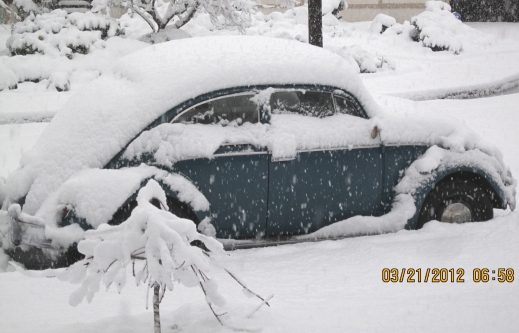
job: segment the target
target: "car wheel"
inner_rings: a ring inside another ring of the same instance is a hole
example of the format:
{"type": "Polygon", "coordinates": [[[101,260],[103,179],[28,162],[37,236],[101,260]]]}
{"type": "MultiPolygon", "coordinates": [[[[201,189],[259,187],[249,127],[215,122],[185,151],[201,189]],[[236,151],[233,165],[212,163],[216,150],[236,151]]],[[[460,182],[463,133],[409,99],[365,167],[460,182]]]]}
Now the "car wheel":
{"type": "Polygon", "coordinates": [[[486,221],[493,218],[493,207],[491,199],[487,191],[486,191],[473,182],[466,180],[461,180],[448,180],[441,182],[431,190],[424,202],[419,216],[417,228],[421,228],[427,222],[433,220],[448,223],[457,223],[486,221]]]}

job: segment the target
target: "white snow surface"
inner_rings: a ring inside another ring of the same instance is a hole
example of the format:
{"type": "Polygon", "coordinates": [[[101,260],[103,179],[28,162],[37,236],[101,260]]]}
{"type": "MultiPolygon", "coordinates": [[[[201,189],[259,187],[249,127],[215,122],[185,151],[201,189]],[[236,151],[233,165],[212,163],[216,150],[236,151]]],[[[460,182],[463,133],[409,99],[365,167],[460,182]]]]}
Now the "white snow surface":
{"type": "MultiPolygon", "coordinates": [[[[387,332],[491,332],[514,332],[519,323],[517,297],[519,290],[517,278],[511,284],[494,281],[474,283],[472,273],[474,268],[513,268],[517,275],[519,255],[519,212],[514,212],[485,223],[449,224],[430,222],[423,229],[415,231],[402,231],[384,235],[244,250],[229,252],[224,265],[230,269],[239,273],[252,289],[262,295],[275,294],[268,307],[264,307],[249,319],[241,319],[254,307],[235,286],[235,281],[222,274],[213,275],[219,282],[218,291],[226,297],[229,312],[226,319],[236,319],[236,326],[248,331],[275,332],[387,332]],[[427,283],[382,283],[381,276],[382,268],[422,268],[422,282],[426,269],[445,268],[464,269],[463,283],[431,283],[430,276],[427,283]]],[[[71,307],[67,300],[78,287],[48,276],[57,276],[61,271],[16,271],[0,274],[0,316],[2,327],[13,333],[23,332],[60,333],[122,332],[135,333],[153,332],[153,311],[145,307],[147,288],[129,283],[120,294],[116,288],[99,292],[91,303],[71,307]]],[[[161,316],[163,329],[177,325],[182,332],[212,333],[237,332],[231,328],[220,326],[209,309],[201,291],[175,284],[173,292],[167,292],[161,305],[161,316]]],[[[127,272],[126,281],[133,281],[133,273],[127,272]]]]}
{"type": "Polygon", "coordinates": [[[383,28],[385,27],[386,29],[393,26],[397,23],[395,18],[385,14],[378,14],[373,20],[370,26],[369,30],[372,32],[378,33],[382,33],[383,28]]]}
{"type": "Polygon", "coordinates": [[[163,170],[152,167],[142,165],[134,168],[125,168],[116,170],[110,169],[92,169],[82,170],[67,180],[57,191],[53,193],[45,200],[36,216],[44,219],[48,225],[57,227],[56,222],[57,207],[72,206],[77,216],[83,218],[95,228],[109,221],[117,210],[128,198],[140,188],[141,182],[149,178],[153,178],[164,183],[173,191],[177,193],[179,199],[191,205],[195,211],[208,210],[210,205],[207,200],[189,180],[177,174],[170,174],[163,170]]]}
{"type": "Polygon", "coordinates": [[[193,97],[219,89],[256,84],[276,84],[291,83],[331,85],[349,91],[355,95],[371,115],[377,112],[378,107],[366,90],[355,73],[342,58],[330,52],[292,41],[259,37],[221,37],[213,38],[193,38],[155,45],[125,57],[89,86],[74,95],[54,118],[35,146],[21,161],[21,169],[16,171],[7,180],[8,195],[14,200],[29,193],[23,210],[33,215],[45,198],[74,173],[85,168],[101,168],[147,125],[172,107],[193,97]]]}
{"type": "MultiPolygon", "coordinates": [[[[513,283],[474,283],[472,277],[473,268],[514,268],[516,275],[519,270],[519,213],[495,210],[495,218],[485,223],[449,224],[430,222],[421,230],[411,231],[403,230],[392,234],[234,251],[229,253],[227,266],[238,272],[260,294],[275,293],[270,308],[264,307],[250,319],[238,321],[236,329],[220,327],[205,303],[203,295],[191,288],[176,285],[173,293],[167,293],[161,306],[163,327],[169,329],[176,324],[181,332],[235,332],[239,329],[266,332],[451,332],[515,332],[519,324],[517,296],[519,292],[517,277],[513,283]],[[464,283],[382,283],[381,269],[392,268],[422,268],[422,274],[429,268],[464,268],[464,283]]],[[[333,32],[341,38],[331,38],[329,30],[325,32],[325,42],[341,47],[359,44],[369,53],[392,57],[399,64],[396,71],[360,75],[370,92],[378,94],[398,94],[410,99],[419,94],[417,101],[377,95],[375,100],[390,112],[401,116],[455,118],[465,123],[501,149],[514,175],[519,175],[519,156],[517,152],[519,113],[519,94],[466,100],[423,100],[436,98],[440,89],[442,94],[464,90],[466,86],[476,84],[486,89],[496,81],[519,73],[518,51],[519,25],[512,23],[477,23],[469,26],[494,34],[491,38],[464,40],[464,52],[456,56],[449,52],[432,52],[402,35],[380,35],[366,34],[370,22],[354,24],[344,22],[333,32]]],[[[9,272],[0,274],[0,331],[17,332],[67,333],[116,332],[140,333],[153,331],[153,313],[145,308],[146,288],[128,285],[120,295],[115,288],[99,293],[93,303],[71,307],[67,301],[76,287],[52,277],[62,271],[37,272],[18,270],[7,262],[6,257],[0,248],[0,270],[9,272]]],[[[0,176],[6,176],[17,167],[18,160],[50,123],[0,125],[0,176]]],[[[46,108],[55,111],[72,92],[58,93],[32,91],[33,82],[21,84],[22,89],[0,94],[0,113],[9,110],[26,109],[23,98],[36,106],[38,100],[50,101],[46,108]],[[17,98],[6,101],[6,93],[17,98]],[[55,94],[61,96],[58,103],[53,100],[55,94]],[[49,94],[48,99],[39,99],[43,94],[49,94]]],[[[243,301],[242,291],[234,292],[234,281],[230,279],[219,284],[219,290],[227,297],[229,308],[245,315],[250,311],[250,304],[243,301]]],[[[117,57],[106,51],[98,60],[104,66],[117,57]]],[[[270,21],[261,26],[271,35],[283,33],[280,22],[271,31],[264,28],[270,21]]],[[[296,36],[298,32],[293,26],[285,26],[285,36],[296,36]]],[[[120,47],[135,41],[117,39],[120,47]]],[[[134,279],[129,271],[126,280],[134,279]]],[[[7,213],[0,210],[0,219],[7,213]]]]}
{"type": "Polygon", "coordinates": [[[214,152],[223,144],[250,144],[268,148],[274,158],[290,158],[295,156],[298,150],[304,150],[377,145],[382,140],[386,145],[399,144],[416,144],[437,145],[458,152],[477,149],[495,158],[500,164],[499,169],[504,178],[506,171],[501,151],[461,123],[453,119],[444,120],[438,117],[418,117],[407,114],[403,116],[390,114],[380,110],[377,116],[367,119],[339,114],[321,119],[296,115],[272,114],[271,124],[246,124],[239,126],[163,124],[143,133],[129,145],[123,156],[128,159],[138,158],[144,153],[151,151],[159,164],[170,166],[177,161],[199,157],[212,158],[214,152]],[[372,140],[370,133],[376,125],[381,132],[380,136],[372,140]]]}

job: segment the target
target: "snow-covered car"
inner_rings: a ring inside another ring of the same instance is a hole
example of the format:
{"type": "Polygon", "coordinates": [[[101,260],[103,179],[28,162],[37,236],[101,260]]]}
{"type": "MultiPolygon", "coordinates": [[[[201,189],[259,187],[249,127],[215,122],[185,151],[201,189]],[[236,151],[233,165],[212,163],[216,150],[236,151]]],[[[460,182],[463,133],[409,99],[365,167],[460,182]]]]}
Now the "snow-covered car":
{"type": "Polygon", "coordinates": [[[260,37],[224,36],[180,40],[151,46],[125,57],[85,89],[74,94],[52,121],[32,150],[23,157],[20,168],[7,178],[2,244],[11,256],[31,267],[66,265],[76,259],[68,249],[83,238],[85,230],[119,224],[130,215],[139,189],[150,179],[155,179],[165,190],[171,212],[197,223],[199,232],[219,238],[227,247],[263,245],[322,238],[333,238],[420,228],[431,219],[451,223],[490,220],[493,216],[493,208],[515,208],[515,181],[508,170],[498,149],[461,124],[454,121],[390,113],[380,107],[365,89],[359,77],[343,58],[326,50],[293,41],[260,37]]]}

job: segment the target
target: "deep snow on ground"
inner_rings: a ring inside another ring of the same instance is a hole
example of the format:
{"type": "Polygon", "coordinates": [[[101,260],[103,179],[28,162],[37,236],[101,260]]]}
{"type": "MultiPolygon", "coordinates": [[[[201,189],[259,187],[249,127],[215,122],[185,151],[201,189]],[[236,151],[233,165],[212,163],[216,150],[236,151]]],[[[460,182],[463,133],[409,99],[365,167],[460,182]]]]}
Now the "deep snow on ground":
{"type": "MultiPolygon", "coordinates": [[[[478,283],[471,281],[474,267],[494,269],[511,267],[519,274],[519,212],[496,211],[497,217],[490,222],[459,225],[450,225],[432,222],[419,231],[402,231],[392,234],[230,252],[226,264],[246,281],[249,287],[264,296],[274,293],[270,308],[264,307],[248,320],[238,318],[258,305],[254,299],[247,299],[229,278],[221,275],[220,290],[226,295],[235,316],[229,315],[238,328],[266,332],[422,332],[515,332],[519,326],[519,281],[478,283]],[[464,283],[382,283],[381,270],[385,268],[461,268],[465,270],[464,283]]],[[[429,113],[461,119],[470,127],[500,148],[515,177],[519,177],[519,156],[516,145],[519,141],[519,94],[464,100],[436,100],[414,101],[397,97],[430,99],[439,94],[475,87],[483,87],[519,77],[519,24],[470,24],[475,28],[490,34],[488,45],[480,44],[457,56],[446,52],[434,53],[418,45],[395,38],[368,35],[369,22],[352,24],[341,22],[343,36],[331,42],[336,47],[357,46],[373,54],[391,58],[396,64],[396,70],[360,75],[363,81],[381,105],[396,113],[429,113]]],[[[10,272],[0,274],[0,332],[152,332],[152,311],[145,309],[146,287],[133,287],[129,276],[128,285],[119,296],[114,290],[98,292],[92,303],[71,307],[67,298],[77,287],[53,278],[43,277],[37,272],[10,272]]],[[[71,93],[41,92],[42,84],[23,84],[21,89],[0,93],[0,177],[5,177],[17,167],[19,158],[31,147],[48,123],[1,124],[2,115],[18,113],[9,119],[17,119],[44,112],[55,113],[71,93]]],[[[162,306],[163,332],[227,332],[232,330],[220,327],[205,303],[199,290],[178,286],[173,292],[167,293],[162,306]]],[[[199,34],[211,33],[200,28],[199,34]]],[[[3,38],[0,26],[0,43],[3,38]]]]}
{"type": "MultiPolygon", "coordinates": [[[[230,253],[226,263],[236,273],[255,291],[263,295],[274,294],[270,308],[264,307],[250,319],[246,320],[236,318],[240,314],[247,313],[259,303],[245,297],[227,276],[215,276],[221,281],[219,290],[226,295],[234,317],[235,326],[268,332],[514,332],[519,324],[518,309],[519,283],[473,282],[472,269],[486,267],[492,269],[513,267],[518,273],[519,243],[511,240],[519,238],[519,213],[513,213],[486,223],[450,225],[433,222],[420,231],[401,231],[394,234],[236,251],[230,253]],[[464,283],[383,283],[381,277],[382,268],[460,268],[465,270],[464,283]]],[[[16,272],[0,274],[0,304],[1,328],[8,328],[5,332],[152,332],[152,312],[145,310],[145,287],[133,287],[130,275],[127,288],[119,295],[113,290],[106,293],[102,290],[95,296],[91,304],[84,303],[74,308],[68,305],[68,297],[76,287],[53,278],[29,276],[16,272]]],[[[229,332],[233,330],[220,327],[205,303],[199,290],[178,286],[173,292],[167,293],[161,307],[164,332],[229,332]],[[178,330],[171,330],[173,323],[178,325],[178,330]]]]}

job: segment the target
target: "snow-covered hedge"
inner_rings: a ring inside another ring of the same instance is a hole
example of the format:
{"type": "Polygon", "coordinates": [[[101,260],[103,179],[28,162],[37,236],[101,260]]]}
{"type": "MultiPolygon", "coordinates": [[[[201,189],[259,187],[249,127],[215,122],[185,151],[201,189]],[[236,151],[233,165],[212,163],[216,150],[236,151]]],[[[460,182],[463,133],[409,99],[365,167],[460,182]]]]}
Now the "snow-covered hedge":
{"type": "Polygon", "coordinates": [[[426,11],[412,18],[410,23],[416,28],[412,32],[411,38],[418,42],[422,42],[424,46],[430,48],[434,51],[450,51],[459,54],[463,48],[462,35],[465,29],[465,25],[451,13],[451,7],[447,4],[441,1],[426,1],[426,11]]]}
{"type": "Polygon", "coordinates": [[[77,12],[68,14],[66,11],[58,9],[46,14],[30,15],[22,22],[15,23],[12,36],[7,40],[6,45],[12,55],[25,55],[38,53],[42,54],[58,56],[65,56],[71,59],[73,53],[87,54],[91,48],[100,48],[104,47],[104,40],[110,37],[121,35],[123,32],[115,20],[99,15],[94,14],[90,12],[82,13],[77,12]]]}
{"type": "Polygon", "coordinates": [[[395,18],[384,14],[378,14],[374,19],[369,29],[372,32],[381,34],[383,33],[389,28],[393,26],[397,23],[395,18]]]}

